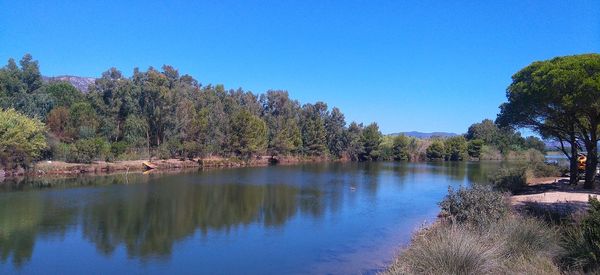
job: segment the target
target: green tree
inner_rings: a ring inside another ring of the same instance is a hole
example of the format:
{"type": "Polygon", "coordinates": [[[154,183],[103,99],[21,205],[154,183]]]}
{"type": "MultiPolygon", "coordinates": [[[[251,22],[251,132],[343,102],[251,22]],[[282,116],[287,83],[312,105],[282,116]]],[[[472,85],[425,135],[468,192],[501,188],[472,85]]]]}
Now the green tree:
{"type": "Polygon", "coordinates": [[[370,161],[377,160],[380,154],[379,149],[380,143],[381,145],[382,135],[377,124],[375,123],[370,123],[362,132],[361,141],[363,145],[364,151],[360,156],[360,160],[366,161],[370,161]]]}
{"type": "Polygon", "coordinates": [[[250,113],[249,111],[243,110],[234,115],[232,122],[233,133],[231,143],[231,148],[234,153],[245,158],[250,158],[252,155],[263,152],[266,148],[267,144],[267,128],[265,122],[257,116],[250,113]]]}
{"type": "Polygon", "coordinates": [[[271,155],[285,155],[299,152],[302,145],[302,136],[299,124],[299,118],[300,110],[299,103],[290,99],[287,91],[277,91],[269,90],[267,93],[261,96],[260,101],[262,105],[263,115],[269,131],[269,139],[268,150],[271,155]]]}
{"type": "Polygon", "coordinates": [[[124,140],[132,146],[137,147],[149,146],[149,128],[147,120],[141,117],[135,115],[131,115],[127,117],[124,126],[124,140]]]}
{"type": "Polygon", "coordinates": [[[482,122],[473,124],[469,127],[467,132],[465,136],[467,140],[471,140],[478,139],[483,140],[487,144],[495,144],[496,140],[498,137],[500,130],[496,124],[491,120],[485,118],[482,122]]]}
{"type": "Polygon", "coordinates": [[[595,171],[598,161],[597,148],[600,119],[600,54],[585,54],[572,56],[557,57],[550,60],[534,62],[513,75],[511,84],[507,90],[507,102],[501,105],[501,111],[497,119],[498,124],[530,128],[545,137],[549,137],[560,141],[561,149],[570,160],[572,182],[576,181],[576,160],[578,144],[583,143],[588,153],[586,167],[585,188],[593,188],[595,171]],[[569,143],[570,152],[565,149],[564,143],[569,143]]]}
{"type": "Polygon", "coordinates": [[[346,126],[345,118],[343,114],[338,108],[334,107],[331,112],[326,118],[325,122],[325,126],[327,133],[327,143],[329,152],[334,156],[339,158],[346,149],[347,145],[347,141],[345,139],[345,124],[346,126]]]}
{"type": "Polygon", "coordinates": [[[26,166],[32,160],[36,159],[41,156],[41,151],[47,147],[46,140],[44,136],[44,131],[45,125],[40,121],[36,119],[31,119],[24,115],[19,113],[12,108],[7,110],[0,110],[0,164],[5,167],[12,168],[18,165],[26,166]]]}
{"type": "Polygon", "coordinates": [[[466,159],[467,155],[467,142],[464,136],[455,136],[454,137],[450,137],[444,140],[445,156],[446,160],[454,161],[458,161],[466,159]]]}
{"type": "Polygon", "coordinates": [[[349,158],[353,161],[357,161],[361,160],[361,156],[365,155],[365,150],[364,145],[362,141],[363,125],[353,122],[349,125],[346,137],[347,142],[348,140],[348,144],[347,153],[349,158]]]}
{"type": "Polygon", "coordinates": [[[481,154],[482,148],[484,145],[484,141],[480,139],[473,139],[468,142],[467,150],[469,156],[475,158],[479,158],[481,154]]]}
{"type": "Polygon", "coordinates": [[[94,137],[98,128],[98,118],[95,110],[89,103],[85,102],[80,102],[71,106],[69,110],[69,115],[71,119],[71,126],[74,130],[77,137],[80,138],[87,138],[94,137]]]}
{"type": "Polygon", "coordinates": [[[305,104],[302,109],[302,143],[304,148],[304,152],[309,155],[321,156],[327,153],[327,135],[325,127],[325,120],[327,107],[323,102],[318,102],[315,104],[305,104]]]}
{"type": "Polygon", "coordinates": [[[54,82],[45,86],[45,92],[49,95],[53,102],[54,107],[68,107],[76,103],[84,100],[83,94],[78,90],[74,86],[67,82],[54,82]]]}
{"type": "Polygon", "coordinates": [[[396,136],[393,138],[392,153],[394,160],[401,161],[406,161],[410,160],[409,146],[410,144],[410,138],[409,138],[403,134],[396,136]]]}
{"type": "Polygon", "coordinates": [[[444,159],[446,151],[444,146],[444,142],[438,139],[436,139],[427,147],[426,152],[426,157],[431,160],[442,159],[444,159]]]}

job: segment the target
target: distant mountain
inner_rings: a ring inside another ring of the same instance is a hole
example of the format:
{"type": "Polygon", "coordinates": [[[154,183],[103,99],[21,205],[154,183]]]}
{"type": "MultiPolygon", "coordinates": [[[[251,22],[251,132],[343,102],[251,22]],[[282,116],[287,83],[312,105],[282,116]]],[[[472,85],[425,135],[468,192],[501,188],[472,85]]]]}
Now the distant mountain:
{"type": "Polygon", "coordinates": [[[403,132],[390,134],[390,136],[395,136],[403,134],[410,137],[420,138],[424,139],[434,137],[444,137],[442,138],[449,137],[457,136],[460,134],[445,132],[434,132],[428,133],[413,131],[409,132],[403,132]]]}
{"type": "Polygon", "coordinates": [[[88,88],[90,84],[93,84],[96,79],[95,78],[87,77],[72,76],[68,75],[64,75],[60,76],[56,76],[52,77],[43,76],[43,80],[46,82],[50,82],[65,81],[70,83],[76,88],[81,91],[81,92],[86,93],[88,92],[88,88]]]}

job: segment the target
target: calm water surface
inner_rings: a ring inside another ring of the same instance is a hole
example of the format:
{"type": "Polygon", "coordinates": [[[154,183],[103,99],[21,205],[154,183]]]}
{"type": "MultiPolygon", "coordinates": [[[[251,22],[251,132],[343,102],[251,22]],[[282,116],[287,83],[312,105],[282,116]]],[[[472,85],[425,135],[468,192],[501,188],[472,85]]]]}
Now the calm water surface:
{"type": "Polygon", "coordinates": [[[89,177],[64,180],[27,181],[16,184],[6,182],[0,186],[0,273],[108,274],[114,272],[122,273],[285,274],[312,273],[375,273],[391,261],[396,250],[410,240],[411,233],[423,223],[434,219],[439,210],[437,204],[447,192],[448,186],[466,185],[475,182],[484,182],[489,174],[499,167],[500,163],[346,163],[198,171],[164,175],[145,175],[137,174],[89,177]]]}

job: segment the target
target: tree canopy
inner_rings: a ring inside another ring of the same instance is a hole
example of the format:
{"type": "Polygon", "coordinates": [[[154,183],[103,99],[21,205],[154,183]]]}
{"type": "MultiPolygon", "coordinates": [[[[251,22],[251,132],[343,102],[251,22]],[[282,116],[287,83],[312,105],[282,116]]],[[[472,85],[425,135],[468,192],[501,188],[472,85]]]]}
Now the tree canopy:
{"type": "Polygon", "coordinates": [[[558,140],[563,145],[561,149],[571,160],[572,173],[578,145],[583,142],[588,155],[588,159],[586,175],[586,187],[592,188],[593,178],[598,161],[597,156],[597,147],[600,118],[600,54],[585,54],[571,56],[557,57],[550,60],[534,62],[513,75],[511,84],[507,90],[507,102],[501,105],[501,111],[496,121],[502,125],[530,128],[544,136],[558,140]],[[571,152],[565,151],[565,141],[571,148],[571,152]]]}
{"type": "Polygon", "coordinates": [[[37,119],[33,119],[19,113],[12,108],[7,110],[0,110],[0,161],[3,166],[9,167],[13,167],[20,164],[25,164],[40,157],[43,149],[47,146],[44,134],[44,124],[37,119]]]}

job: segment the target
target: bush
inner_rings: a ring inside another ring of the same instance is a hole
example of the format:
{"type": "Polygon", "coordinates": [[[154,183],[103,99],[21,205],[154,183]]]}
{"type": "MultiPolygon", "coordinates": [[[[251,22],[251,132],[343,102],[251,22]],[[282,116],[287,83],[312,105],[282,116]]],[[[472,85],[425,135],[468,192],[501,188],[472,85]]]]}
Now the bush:
{"type": "Polygon", "coordinates": [[[590,207],[587,214],[579,224],[567,230],[563,241],[563,246],[566,251],[562,258],[563,263],[570,268],[583,269],[585,272],[592,273],[599,271],[600,265],[600,202],[595,198],[590,197],[589,200],[590,207]]]}
{"type": "Polygon", "coordinates": [[[71,145],[71,149],[69,154],[67,157],[67,162],[84,163],[91,163],[93,160],[108,157],[110,149],[110,146],[104,139],[100,138],[93,138],[91,139],[83,139],[78,141],[71,145]]]}
{"type": "Polygon", "coordinates": [[[166,159],[173,158],[179,156],[181,156],[181,152],[183,151],[183,146],[178,140],[174,139],[171,139],[161,144],[158,148],[158,157],[162,159],[166,159]]]}
{"type": "Polygon", "coordinates": [[[110,150],[113,156],[116,157],[117,157],[125,153],[127,150],[129,146],[130,145],[126,142],[124,141],[120,141],[118,142],[114,142],[110,144],[110,150]]]}
{"type": "Polygon", "coordinates": [[[527,186],[527,169],[523,167],[518,168],[502,168],[500,169],[490,177],[490,182],[495,189],[502,191],[508,191],[514,193],[522,189],[527,186]]]}
{"type": "Polygon", "coordinates": [[[481,151],[479,159],[482,160],[503,160],[503,158],[502,154],[497,148],[493,146],[484,145],[481,147],[481,151]]]}
{"type": "Polygon", "coordinates": [[[441,208],[441,216],[445,218],[452,223],[465,224],[478,227],[488,225],[505,217],[509,211],[509,206],[505,194],[492,190],[489,187],[476,185],[470,188],[465,188],[461,186],[456,192],[450,187],[446,198],[439,204],[441,208]]]}
{"type": "Polygon", "coordinates": [[[536,161],[534,162],[530,162],[528,165],[527,169],[531,171],[532,175],[535,177],[556,177],[561,175],[561,170],[559,166],[557,165],[546,164],[546,163],[540,161],[536,161]]]}
{"type": "Polygon", "coordinates": [[[46,139],[44,135],[45,125],[37,119],[33,119],[12,109],[4,110],[0,109],[0,167],[15,168],[18,166],[27,166],[31,161],[40,157],[42,152],[47,146],[46,139]]]}

